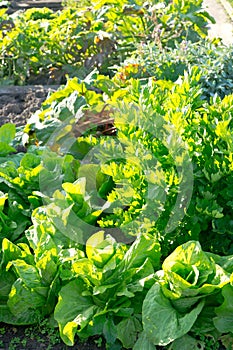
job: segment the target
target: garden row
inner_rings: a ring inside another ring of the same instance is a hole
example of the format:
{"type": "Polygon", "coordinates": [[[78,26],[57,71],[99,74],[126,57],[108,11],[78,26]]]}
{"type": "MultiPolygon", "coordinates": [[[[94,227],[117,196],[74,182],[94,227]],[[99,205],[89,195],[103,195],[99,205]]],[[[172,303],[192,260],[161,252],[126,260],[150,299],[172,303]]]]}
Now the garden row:
{"type": "Polygon", "coordinates": [[[205,37],[208,14],[201,7],[202,1],[178,1],[131,3],[115,1],[95,1],[91,7],[68,7],[56,13],[46,9],[29,11],[13,15],[14,27],[2,31],[6,59],[2,75],[3,80],[17,81],[18,62],[10,72],[9,62],[21,55],[28,68],[21,81],[25,83],[30,76],[45,70],[57,69],[65,73],[65,84],[49,97],[24,126],[17,128],[11,123],[0,127],[0,238],[2,246],[0,272],[0,322],[16,325],[40,323],[47,316],[54,325],[59,325],[60,335],[65,344],[72,347],[77,339],[86,339],[96,335],[103,338],[106,349],[183,349],[217,348],[219,340],[229,349],[233,342],[233,238],[232,210],[233,206],[233,145],[232,47],[224,47],[218,39],[210,43],[205,37]],[[81,126],[89,116],[114,120],[113,132],[96,129],[96,122],[83,131],[81,126]],[[36,45],[38,34],[41,41],[39,50],[36,45]],[[6,47],[10,40],[14,40],[14,45],[6,47]],[[25,152],[19,152],[23,144],[25,152]]]}
{"type": "Polygon", "coordinates": [[[35,75],[45,74],[51,79],[50,83],[64,82],[66,74],[83,78],[92,71],[93,67],[97,67],[101,74],[110,74],[110,68],[120,63],[141,45],[148,42],[156,42],[160,50],[165,47],[173,47],[175,42],[185,40],[197,41],[207,33],[206,24],[209,17],[207,13],[201,9],[201,0],[197,2],[184,3],[181,1],[158,3],[149,2],[144,4],[121,1],[94,2],[92,6],[85,6],[85,2],[79,2],[79,8],[67,6],[62,10],[55,12],[47,8],[39,9],[30,9],[16,12],[11,15],[7,15],[7,9],[0,9],[0,53],[1,65],[0,77],[3,84],[20,84],[30,83],[35,75]]]}

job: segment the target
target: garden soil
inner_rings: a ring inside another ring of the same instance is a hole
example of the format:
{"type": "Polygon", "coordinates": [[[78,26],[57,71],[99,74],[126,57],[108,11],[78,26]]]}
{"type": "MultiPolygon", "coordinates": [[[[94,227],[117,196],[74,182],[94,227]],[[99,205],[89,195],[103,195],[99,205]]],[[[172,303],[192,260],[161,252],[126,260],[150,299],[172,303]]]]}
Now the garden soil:
{"type": "Polygon", "coordinates": [[[12,86],[0,87],[0,126],[6,123],[12,122],[18,126],[24,125],[33,113],[40,108],[42,103],[50,93],[57,90],[58,86],[35,86],[12,86]]]}
{"type": "Polygon", "coordinates": [[[77,342],[75,346],[71,347],[67,347],[61,340],[59,336],[58,330],[50,329],[48,327],[47,331],[44,327],[41,329],[36,325],[35,327],[13,326],[4,325],[0,323],[0,350],[66,350],[70,349],[75,350],[104,350],[106,349],[104,345],[101,345],[99,338],[94,338],[87,341],[89,342],[77,342]]]}

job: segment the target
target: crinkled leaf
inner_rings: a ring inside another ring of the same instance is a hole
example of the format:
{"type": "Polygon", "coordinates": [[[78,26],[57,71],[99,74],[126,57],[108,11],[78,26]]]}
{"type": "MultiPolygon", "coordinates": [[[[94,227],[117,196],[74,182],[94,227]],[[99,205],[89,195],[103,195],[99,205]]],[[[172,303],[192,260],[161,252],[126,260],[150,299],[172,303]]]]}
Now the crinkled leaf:
{"type": "Polygon", "coordinates": [[[173,272],[180,276],[184,280],[198,287],[204,283],[204,282],[208,282],[208,277],[215,272],[215,263],[209,259],[209,257],[202,251],[200,243],[196,241],[190,241],[178,247],[165,259],[162,266],[163,270],[169,272],[173,272]]]}

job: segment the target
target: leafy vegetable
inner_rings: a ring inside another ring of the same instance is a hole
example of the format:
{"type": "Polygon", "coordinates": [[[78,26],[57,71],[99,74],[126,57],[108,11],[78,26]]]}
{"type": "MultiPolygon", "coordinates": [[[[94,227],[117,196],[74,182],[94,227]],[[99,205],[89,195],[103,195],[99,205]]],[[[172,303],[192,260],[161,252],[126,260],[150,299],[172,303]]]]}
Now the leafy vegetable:
{"type": "Polygon", "coordinates": [[[78,261],[72,265],[72,269],[75,279],[62,288],[59,294],[59,299],[54,314],[55,318],[58,322],[62,338],[67,345],[73,345],[76,332],[81,337],[87,337],[97,333],[94,332],[103,333],[106,339],[109,344],[114,344],[117,338],[120,339],[124,347],[128,348],[132,347],[141,329],[140,317],[138,315],[140,312],[140,302],[151,284],[153,283],[153,276],[154,268],[158,267],[160,254],[159,249],[159,245],[155,239],[151,236],[142,235],[138,237],[129,249],[122,243],[117,243],[111,236],[104,238],[103,232],[98,232],[89,239],[86,244],[86,251],[87,257],[78,261]],[[121,314],[122,321],[116,321],[121,314]],[[125,331],[126,326],[128,330],[126,335],[125,331]],[[111,329],[108,328],[111,323],[111,329]],[[66,308],[69,303],[70,307],[66,308]],[[129,335],[129,327],[131,330],[129,335]]]}
{"type": "MultiPolygon", "coordinates": [[[[162,265],[163,270],[156,272],[157,280],[148,293],[143,303],[142,314],[143,328],[144,335],[155,345],[166,345],[183,336],[189,332],[194,325],[201,327],[198,318],[208,305],[208,298],[213,294],[225,289],[224,285],[228,286],[230,281],[230,275],[227,273],[203,252],[199,243],[200,242],[190,241],[176,248],[174,252],[165,259],[162,265]]],[[[217,299],[215,296],[215,301],[217,304],[217,299]]]]}
{"type": "Polygon", "coordinates": [[[166,46],[174,46],[174,42],[185,40],[197,41],[201,38],[206,36],[208,20],[214,20],[202,7],[202,0],[194,1],[176,1],[176,3],[164,2],[161,6],[150,0],[146,4],[142,1],[134,1],[122,0],[117,2],[97,1],[91,4],[82,2],[75,3],[79,8],[66,7],[57,12],[44,8],[40,9],[36,8],[20,11],[12,15],[8,15],[3,12],[4,19],[0,28],[0,54],[2,61],[0,72],[2,81],[12,84],[34,83],[39,74],[44,74],[48,84],[55,83],[59,84],[64,82],[66,74],[83,78],[95,67],[99,69],[102,74],[109,75],[109,67],[120,63],[134,50],[138,43],[156,42],[159,48],[166,46]]]}
{"type": "Polygon", "coordinates": [[[50,314],[58,324],[61,337],[68,346],[72,346],[78,337],[82,339],[97,335],[105,337],[106,347],[117,350],[122,348],[155,350],[158,346],[176,350],[185,347],[191,349],[205,348],[205,337],[211,336],[214,342],[220,338],[227,344],[231,342],[233,253],[232,196],[232,135],[231,54],[231,48],[225,48],[216,40],[212,42],[198,40],[205,37],[207,20],[213,20],[201,6],[203,1],[146,2],[104,1],[89,3],[82,1],[55,13],[47,9],[33,9],[10,16],[1,9],[0,30],[1,76],[2,82],[32,83],[37,74],[50,72],[49,82],[67,83],[47,98],[40,109],[29,120],[22,134],[12,123],[0,127],[0,243],[0,321],[17,325],[37,323],[50,314]],[[93,118],[99,125],[114,124],[114,134],[106,137],[104,126],[89,125],[87,121],[93,118]],[[27,153],[14,153],[21,139],[27,153]]]}
{"type": "Polygon", "coordinates": [[[10,145],[13,140],[15,136],[16,129],[14,124],[7,123],[7,124],[1,126],[0,129],[0,157],[5,156],[12,152],[13,152],[17,151],[10,145]]]}

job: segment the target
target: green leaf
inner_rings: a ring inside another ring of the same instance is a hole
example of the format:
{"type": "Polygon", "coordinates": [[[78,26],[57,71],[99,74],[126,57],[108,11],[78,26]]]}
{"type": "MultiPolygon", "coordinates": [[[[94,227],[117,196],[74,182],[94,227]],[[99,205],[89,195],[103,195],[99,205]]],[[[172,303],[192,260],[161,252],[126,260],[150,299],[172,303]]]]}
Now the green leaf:
{"type": "Polygon", "coordinates": [[[103,329],[103,334],[108,344],[113,344],[115,341],[117,337],[117,330],[115,325],[112,319],[111,317],[111,319],[107,319],[104,324],[103,329]]]}
{"type": "MultiPolygon", "coordinates": [[[[164,273],[163,293],[170,298],[176,299],[179,297],[193,297],[210,294],[221,288],[230,281],[230,274],[225,271],[218,265],[204,252],[202,250],[199,242],[195,241],[189,241],[178,247],[165,259],[162,266],[164,273]]],[[[177,302],[181,304],[178,299],[174,301],[177,302]]]]}
{"type": "MultiPolygon", "coordinates": [[[[22,324],[32,323],[36,323],[39,317],[46,314],[46,310],[42,308],[45,306],[46,299],[43,295],[39,294],[36,290],[28,288],[23,282],[23,281],[19,279],[14,282],[11,290],[7,304],[10,310],[13,315],[21,320],[22,324]],[[29,321],[30,318],[30,323],[29,321]]],[[[47,288],[44,288],[44,295],[47,291],[47,288]]]]}
{"type": "Polygon", "coordinates": [[[22,314],[21,313],[16,315],[13,314],[10,309],[7,305],[0,305],[0,322],[2,322],[13,325],[25,325],[34,324],[40,321],[41,317],[41,316],[38,312],[31,309],[22,314]]]}
{"type": "Polygon", "coordinates": [[[147,233],[148,234],[142,234],[138,236],[129,249],[126,253],[124,259],[126,266],[128,269],[136,267],[140,267],[145,261],[148,258],[151,262],[155,269],[159,269],[160,267],[160,259],[161,255],[160,250],[160,245],[157,238],[151,234],[147,233]]]}
{"type": "Polygon", "coordinates": [[[78,176],[81,178],[86,178],[86,189],[88,192],[95,191],[96,191],[99,186],[98,187],[97,179],[97,175],[99,171],[100,168],[99,165],[95,164],[82,164],[79,169],[78,172],[78,176]]]}
{"type": "Polygon", "coordinates": [[[59,298],[58,303],[55,308],[54,317],[59,325],[60,333],[61,337],[65,343],[70,346],[74,345],[74,338],[78,327],[80,332],[89,322],[97,310],[97,306],[94,305],[90,296],[83,296],[83,292],[86,290],[83,280],[77,279],[67,284],[67,285],[62,288],[59,294],[59,298]]]}
{"type": "Polygon", "coordinates": [[[144,331],[139,335],[138,339],[133,347],[133,350],[140,350],[144,349],[149,350],[155,350],[157,349],[155,345],[149,340],[145,332],[144,331]]]}
{"type": "Polygon", "coordinates": [[[23,250],[18,246],[7,239],[5,238],[2,243],[2,249],[3,253],[2,262],[3,265],[7,265],[10,262],[19,259],[23,259],[28,262],[28,263],[33,261],[33,259],[32,255],[27,252],[24,250],[23,250]]]}
{"type": "Polygon", "coordinates": [[[42,283],[48,285],[50,285],[52,282],[57,272],[57,265],[53,260],[53,253],[50,251],[48,251],[44,253],[44,254],[39,260],[36,264],[36,268],[38,269],[41,279],[42,283]]]}
{"type": "Polygon", "coordinates": [[[175,273],[180,275],[184,279],[194,285],[198,287],[199,286],[208,280],[208,276],[212,274],[215,270],[215,263],[210,260],[209,258],[202,250],[200,243],[196,241],[190,241],[176,248],[164,261],[162,266],[163,270],[168,272],[171,271],[175,273]],[[197,267],[197,270],[192,266],[197,267]]]}
{"type": "Polygon", "coordinates": [[[6,123],[0,127],[0,143],[3,143],[8,144],[13,141],[14,137],[15,137],[16,129],[15,125],[11,123],[6,123]]]}
{"type": "Polygon", "coordinates": [[[110,236],[105,239],[104,238],[104,231],[99,231],[93,235],[87,240],[86,245],[86,252],[87,256],[97,267],[102,268],[113,256],[115,252],[115,240],[111,237],[110,236]]]}
{"type": "Polygon", "coordinates": [[[217,307],[215,310],[217,317],[215,317],[213,321],[215,326],[219,331],[219,332],[224,333],[233,332],[233,289],[232,285],[228,284],[228,285],[224,286],[222,290],[222,294],[224,298],[224,301],[221,306],[217,307]]]}
{"type": "Polygon", "coordinates": [[[1,157],[4,156],[8,155],[9,153],[16,152],[16,149],[13,147],[3,142],[0,142],[0,155],[1,157]]]}
{"type": "Polygon", "coordinates": [[[77,204],[81,204],[83,201],[85,195],[86,179],[85,177],[81,178],[80,178],[73,183],[64,183],[62,186],[63,188],[73,201],[79,203],[77,204]]]}
{"type": "Polygon", "coordinates": [[[205,350],[205,346],[204,342],[197,340],[187,334],[176,340],[171,344],[171,347],[169,347],[169,350],[181,350],[179,349],[186,350],[205,350]]]}
{"type": "Polygon", "coordinates": [[[14,266],[14,270],[16,274],[25,285],[29,288],[33,288],[40,287],[41,285],[41,281],[40,276],[37,270],[34,266],[28,264],[24,261],[18,259],[11,262],[7,265],[7,268],[11,267],[9,266],[14,266]]]}
{"type": "Polygon", "coordinates": [[[137,318],[135,317],[131,317],[131,318],[123,320],[117,325],[117,337],[122,343],[124,348],[129,349],[131,349],[134,345],[137,339],[139,331],[140,332],[141,332],[142,328],[141,324],[137,318]]]}
{"type": "Polygon", "coordinates": [[[8,195],[3,193],[3,192],[0,191],[0,211],[3,211],[4,206],[6,201],[8,197],[8,195]]]}
{"type": "Polygon", "coordinates": [[[88,258],[91,259],[95,252],[95,247],[97,246],[104,241],[104,231],[99,231],[93,235],[87,240],[86,245],[86,253],[88,258]]]}
{"type": "Polygon", "coordinates": [[[155,283],[151,289],[149,290],[143,303],[142,314],[143,325],[144,331],[151,342],[155,345],[159,345],[164,346],[179,338],[189,332],[196,320],[202,309],[204,305],[204,301],[199,302],[196,307],[193,307],[192,310],[184,315],[178,313],[171,304],[170,300],[165,297],[162,292],[161,287],[158,283],[155,283]]]}
{"type": "Polygon", "coordinates": [[[0,304],[7,301],[9,294],[11,290],[12,286],[16,279],[15,275],[12,272],[6,271],[2,269],[0,271],[0,304]]]}
{"type": "Polygon", "coordinates": [[[30,170],[35,168],[40,164],[41,160],[41,158],[35,154],[33,153],[28,153],[26,154],[25,154],[20,163],[20,165],[24,171],[26,170],[30,170]]]}

